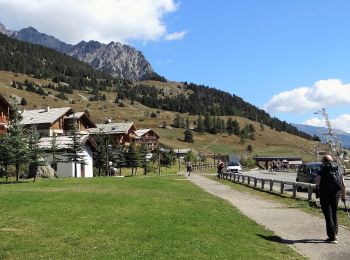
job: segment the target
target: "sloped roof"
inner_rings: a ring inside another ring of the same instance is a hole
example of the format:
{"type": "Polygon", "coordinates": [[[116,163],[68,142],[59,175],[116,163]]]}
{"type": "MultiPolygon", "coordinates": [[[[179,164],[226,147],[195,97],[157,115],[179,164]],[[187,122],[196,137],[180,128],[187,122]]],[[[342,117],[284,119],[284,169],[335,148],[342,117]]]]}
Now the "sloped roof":
{"type": "Polygon", "coordinates": [[[157,133],[152,129],[138,129],[140,130],[136,130],[135,133],[137,137],[141,137],[147,133],[151,131],[152,131],[156,134],[155,135],[159,137],[157,133]]]}
{"type": "Polygon", "coordinates": [[[47,111],[46,109],[42,109],[28,110],[23,112],[22,115],[23,119],[21,123],[22,125],[37,124],[44,124],[48,123],[51,124],[58,120],[61,117],[71,110],[73,109],[69,107],[64,107],[62,108],[51,108],[47,111]]]}
{"type": "Polygon", "coordinates": [[[96,124],[96,126],[98,127],[94,128],[87,129],[89,133],[94,134],[102,133],[105,134],[125,134],[132,128],[134,124],[132,122],[129,122],[125,123],[116,123],[100,124],[96,124]]]}
{"type": "Polygon", "coordinates": [[[68,118],[75,118],[79,119],[86,113],[82,112],[78,112],[74,113],[68,116],[68,118]]]}
{"type": "Polygon", "coordinates": [[[96,124],[89,118],[85,112],[77,112],[75,113],[74,113],[68,116],[67,118],[72,119],[77,118],[75,119],[83,120],[83,119],[90,124],[89,128],[96,128],[96,124]]]}
{"type": "MultiPolygon", "coordinates": [[[[73,141],[72,140],[69,136],[57,136],[56,139],[56,143],[57,147],[59,150],[63,150],[69,148],[73,141]]],[[[40,148],[44,149],[45,150],[50,150],[52,146],[52,137],[44,137],[40,139],[39,144],[40,148]]],[[[89,142],[90,146],[94,147],[96,146],[89,136],[90,135],[81,135],[80,140],[80,142],[84,144],[85,143],[89,142]]]]}

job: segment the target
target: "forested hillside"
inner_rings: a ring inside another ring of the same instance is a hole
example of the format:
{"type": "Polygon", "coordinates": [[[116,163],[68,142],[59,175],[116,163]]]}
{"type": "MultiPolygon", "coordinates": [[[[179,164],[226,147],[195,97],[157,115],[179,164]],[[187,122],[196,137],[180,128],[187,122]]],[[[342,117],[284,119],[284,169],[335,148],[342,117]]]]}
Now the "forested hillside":
{"type": "MultiPolygon", "coordinates": [[[[60,84],[46,86],[62,93],[72,93],[73,89],[80,90],[88,90],[96,97],[91,100],[101,100],[99,91],[109,90],[116,93],[116,101],[128,99],[132,102],[137,101],[148,107],[155,108],[182,113],[188,113],[192,115],[233,116],[240,116],[270,126],[273,130],[282,131],[312,140],[312,136],[300,131],[292,125],[271,116],[264,111],[250,104],[239,97],[217,89],[191,83],[184,82],[180,91],[168,94],[161,88],[143,84],[132,84],[126,80],[117,79],[96,70],[89,65],[69,56],[60,53],[48,48],[19,41],[0,34],[0,70],[9,71],[31,75],[36,78],[50,79],[54,83],[60,84]]],[[[12,86],[16,88],[23,88],[19,82],[13,82],[12,86]]],[[[167,81],[160,77],[158,81],[167,81]]]]}
{"type": "Polygon", "coordinates": [[[122,85],[118,93],[118,100],[126,98],[139,102],[148,107],[155,108],[182,113],[189,113],[194,115],[230,116],[238,116],[245,117],[249,119],[269,126],[278,131],[284,131],[307,139],[312,140],[313,136],[298,130],[295,126],[279,119],[271,116],[263,110],[245,101],[239,97],[220,90],[202,85],[198,85],[191,83],[184,82],[182,92],[176,95],[172,93],[166,94],[162,88],[142,84],[138,84],[133,86],[122,85]]]}
{"type": "Polygon", "coordinates": [[[48,78],[53,80],[53,82],[63,82],[69,84],[69,89],[81,89],[90,88],[98,90],[103,90],[114,85],[115,84],[120,84],[124,81],[116,79],[93,68],[89,65],[74,58],[57,52],[48,48],[24,42],[10,38],[0,33],[0,70],[9,71],[31,75],[36,78],[48,78]]]}

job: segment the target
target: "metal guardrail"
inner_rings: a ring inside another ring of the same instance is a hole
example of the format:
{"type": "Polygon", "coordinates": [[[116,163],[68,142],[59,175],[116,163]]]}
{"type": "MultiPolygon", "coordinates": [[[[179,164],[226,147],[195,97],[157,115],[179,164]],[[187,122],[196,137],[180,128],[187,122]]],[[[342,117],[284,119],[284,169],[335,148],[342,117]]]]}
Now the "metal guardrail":
{"type": "MultiPolygon", "coordinates": [[[[269,191],[273,191],[273,187],[275,183],[279,183],[280,185],[280,192],[282,195],[285,191],[285,185],[291,185],[292,187],[292,197],[295,198],[297,197],[298,188],[304,188],[308,190],[308,201],[312,201],[312,195],[315,189],[316,189],[316,185],[314,184],[299,182],[294,182],[264,178],[253,177],[248,175],[235,173],[225,172],[224,171],[219,174],[219,178],[222,179],[230,180],[234,182],[244,183],[243,184],[247,183],[248,186],[252,186],[255,188],[259,188],[257,183],[260,183],[260,189],[265,190],[265,184],[269,184],[269,191]]],[[[348,188],[346,192],[346,195],[350,195],[350,189],[348,188]]]]}

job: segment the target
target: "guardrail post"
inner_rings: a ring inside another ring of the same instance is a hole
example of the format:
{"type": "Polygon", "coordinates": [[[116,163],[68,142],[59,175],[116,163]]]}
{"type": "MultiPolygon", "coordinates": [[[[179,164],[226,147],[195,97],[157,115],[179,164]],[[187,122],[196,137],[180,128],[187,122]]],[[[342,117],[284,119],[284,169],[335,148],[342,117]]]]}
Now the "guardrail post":
{"type": "Polygon", "coordinates": [[[280,193],[283,194],[284,192],[284,183],[285,182],[281,181],[280,186],[280,193]]]}
{"type": "Polygon", "coordinates": [[[271,179],[270,182],[270,191],[273,191],[273,179],[271,179]]]}
{"type": "Polygon", "coordinates": [[[262,190],[264,190],[265,182],[265,180],[263,179],[261,179],[261,186],[262,190]]]}
{"type": "Polygon", "coordinates": [[[242,176],[242,182],[244,185],[245,181],[245,176],[242,176]]]}
{"type": "Polygon", "coordinates": [[[230,180],[232,180],[232,173],[230,173],[230,180]]]}
{"type": "Polygon", "coordinates": [[[293,184],[293,198],[296,198],[297,190],[297,186],[295,182],[293,184]]]}
{"type": "Polygon", "coordinates": [[[257,186],[257,179],[258,178],[254,177],[254,188],[258,187],[257,186]]]}
{"type": "Polygon", "coordinates": [[[247,177],[248,187],[250,184],[250,178],[251,180],[250,176],[247,177]]]}
{"type": "Polygon", "coordinates": [[[312,199],[312,197],[313,189],[311,185],[312,184],[308,185],[308,200],[311,201],[312,199]]]}

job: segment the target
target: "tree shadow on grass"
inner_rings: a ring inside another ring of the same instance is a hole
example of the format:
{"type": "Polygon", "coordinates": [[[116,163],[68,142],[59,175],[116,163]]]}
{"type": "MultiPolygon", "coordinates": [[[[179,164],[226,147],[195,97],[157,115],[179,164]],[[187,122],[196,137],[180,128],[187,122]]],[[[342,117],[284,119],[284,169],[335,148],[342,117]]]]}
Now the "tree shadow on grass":
{"type": "Polygon", "coordinates": [[[260,234],[256,234],[260,237],[266,240],[279,243],[286,244],[306,244],[310,243],[311,244],[326,243],[326,241],[322,239],[308,239],[294,240],[282,239],[281,237],[277,236],[267,236],[260,234]]]}
{"type": "Polygon", "coordinates": [[[19,182],[11,181],[7,181],[9,182],[4,181],[0,181],[0,185],[5,184],[3,185],[12,184],[22,184],[27,183],[29,182],[17,181],[19,182]]]}

